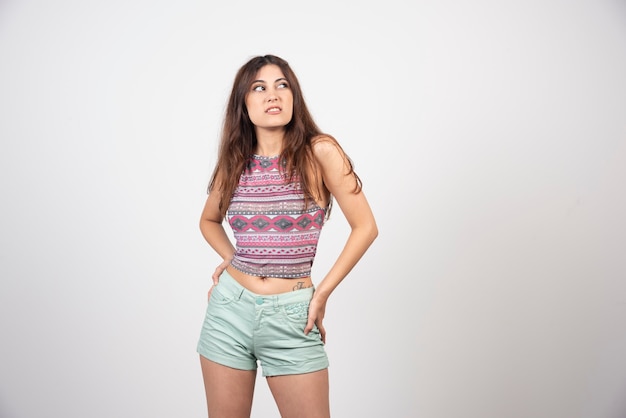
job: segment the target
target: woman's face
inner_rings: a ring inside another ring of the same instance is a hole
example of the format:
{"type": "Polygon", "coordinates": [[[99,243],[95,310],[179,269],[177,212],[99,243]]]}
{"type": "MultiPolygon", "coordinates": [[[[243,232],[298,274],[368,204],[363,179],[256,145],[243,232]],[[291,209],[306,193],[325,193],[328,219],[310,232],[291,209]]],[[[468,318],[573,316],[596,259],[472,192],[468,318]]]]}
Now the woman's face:
{"type": "Polygon", "coordinates": [[[277,65],[269,64],[261,68],[257,73],[255,78],[245,98],[245,103],[250,119],[257,129],[266,129],[270,130],[283,129],[291,120],[293,113],[293,95],[290,86],[279,67],[277,65]]]}

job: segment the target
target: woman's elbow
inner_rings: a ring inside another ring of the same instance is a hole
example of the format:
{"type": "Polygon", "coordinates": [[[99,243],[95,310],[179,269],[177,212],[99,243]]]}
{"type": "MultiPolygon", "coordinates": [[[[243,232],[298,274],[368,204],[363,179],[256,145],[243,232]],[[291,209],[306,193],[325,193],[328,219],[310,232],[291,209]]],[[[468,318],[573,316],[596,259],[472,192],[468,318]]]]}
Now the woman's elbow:
{"type": "Polygon", "coordinates": [[[363,229],[365,237],[368,242],[368,246],[377,238],[378,234],[378,228],[376,223],[373,219],[372,221],[366,224],[363,229]]]}
{"type": "Polygon", "coordinates": [[[370,229],[370,233],[371,241],[373,242],[378,236],[379,231],[377,226],[376,222],[372,222],[370,229]]]}
{"type": "Polygon", "coordinates": [[[207,217],[202,217],[199,221],[199,228],[203,235],[207,236],[210,230],[212,225],[216,223],[210,219],[205,218],[207,217]]]}

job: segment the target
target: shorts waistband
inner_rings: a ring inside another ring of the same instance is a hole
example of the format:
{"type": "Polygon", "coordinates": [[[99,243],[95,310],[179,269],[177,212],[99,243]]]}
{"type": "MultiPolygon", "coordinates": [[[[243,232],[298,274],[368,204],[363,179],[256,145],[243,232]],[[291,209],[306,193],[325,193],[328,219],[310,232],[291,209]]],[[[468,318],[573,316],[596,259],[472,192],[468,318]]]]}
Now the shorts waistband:
{"type": "Polygon", "coordinates": [[[310,300],[315,290],[314,287],[305,288],[283,293],[275,294],[257,294],[245,288],[238,282],[224,269],[221,275],[217,286],[221,287],[231,295],[235,295],[238,300],[250,301],[260,305],[264,304],[283,305],[310,300]]]}

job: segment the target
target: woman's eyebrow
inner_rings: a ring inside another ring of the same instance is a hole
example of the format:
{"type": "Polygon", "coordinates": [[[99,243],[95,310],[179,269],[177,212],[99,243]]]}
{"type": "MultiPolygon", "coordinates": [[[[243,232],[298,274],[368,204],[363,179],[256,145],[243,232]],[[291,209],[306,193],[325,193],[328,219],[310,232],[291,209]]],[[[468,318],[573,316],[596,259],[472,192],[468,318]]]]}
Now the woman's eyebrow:
{"type": "MultiPolygon", "coordinates": [[[[257,83],[266,83],[266,81],[264,80],[258,79],[253,81],[252,84],[257,83]]],[[[285,78],[283,77],[275,79],[275,82],[284,81],[289,81],[285,78]]]]}

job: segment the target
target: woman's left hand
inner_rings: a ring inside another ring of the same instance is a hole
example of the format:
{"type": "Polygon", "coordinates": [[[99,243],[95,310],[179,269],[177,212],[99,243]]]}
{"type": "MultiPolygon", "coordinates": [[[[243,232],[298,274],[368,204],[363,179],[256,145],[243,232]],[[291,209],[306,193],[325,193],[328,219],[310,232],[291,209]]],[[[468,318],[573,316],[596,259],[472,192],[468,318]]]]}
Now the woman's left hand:
{"type": "Polygon", "coordinates": [[[323,320],[325,313],[326,301],[318,297],[314,294],[309,306],[308,316],[308,320],[304,330],[304,334],[307,335],[313,329],[314,325],[317,326],[318,330],[319,330],[322,342],[325,344],[326,340],[326,333],[325,329],[323,325],[323,320]]]}

